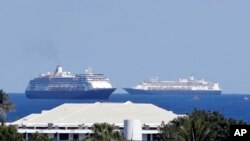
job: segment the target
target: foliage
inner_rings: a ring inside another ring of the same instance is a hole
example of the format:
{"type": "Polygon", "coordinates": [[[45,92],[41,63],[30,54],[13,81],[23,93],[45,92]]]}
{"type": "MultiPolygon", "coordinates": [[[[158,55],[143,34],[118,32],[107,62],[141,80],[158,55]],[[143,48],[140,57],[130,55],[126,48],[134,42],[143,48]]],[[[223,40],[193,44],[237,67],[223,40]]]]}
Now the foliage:
{"type": "Polygon", "coordinates": [[[179,130],[181,125],[183,125],[184,122],[186,118],[182,117],[179,117],[173,120],[168,124],[166,124],[163,122],[160,128],[160,132],[161,132],[160,136],[161,140],[166,141],[173,141],[177,140],[175,138],[177,137],[178,133],[177,131],[179,130]]]}
{"type": "Polygon", "coordinates": [[[246,125],[246,123],[244,121],[240,120],[236,120],[231,118],[227,118],[222,114],[218,112],[214,111],[209,111],[207,112],[203,110],[199,110],[195,109],[189,116],[193,118],[198,118],[198,117],[203,119],[211,125],[211,130],[215,132],[209,136],[210,138],[218,141],[222,141],[229,140],[230,132],[230,125],[246,125]]]}
{"type": "Polygon", "coordinates": [[[221,141],[225,141],[229,140],[230,126],[231,125],[245,125],[246,123],[240,120],[240,121],[233,119],[224,117],[221,113],[217,112],[208,111],[200,110],[195,109],[191,114],[187,114],[187,116],[181,117],[179,117],[167,124],[163,123],[160,129],[161,134],[160,135],[161,140],[166,141],[166,140],[171,141],[214,141],[212,140],[221,141]]]}
{"type": "Polygon", "coordinates": [[[190,141],[188,140],[197,141],[204,141],[208,139],[208,135],[211,133],[210,128],[210,127],[204,120],[200,118],[196,119],[192,118],[186,118],[186,119],[183,124],[180,128],[180,131],[178,133],[177,140],[180,141],[190,141]]]}
{"type": "Polygon", "coordinates": [[[14,104],[10,102],[9,103],[9,98],[7,94],[1,89],[0,92],[0,119],[1,125],[5,125],[4,124],[6,120],[6,113],[13,110],[13,108],[14,104]]]}
{"type": "Polygon", "coordinates": [[[0,140],[3,141],[23,141],[23,139],[22,134],[20,134],[18,133],[16,128],[12,125],[8,126],[0,126],[0,140]]]}
{"type": "Polygon", "coordinates": [[[121,135],[119,131],[116,131],[114,125],[111,125],[107,123],[103,123],[99,124],[97,123],[93,125],[93,136],[86,138],[85,141],[123,141],[124,139],[122,135],[121,135]]]}
{"type": "Polygon", "coordinates": [[[52,139],[49,139],[48,136],[44,135],[45,134],[40,134],[36,132],[37,133],[32,134],[32,141],[52,141],[52,139]]]}

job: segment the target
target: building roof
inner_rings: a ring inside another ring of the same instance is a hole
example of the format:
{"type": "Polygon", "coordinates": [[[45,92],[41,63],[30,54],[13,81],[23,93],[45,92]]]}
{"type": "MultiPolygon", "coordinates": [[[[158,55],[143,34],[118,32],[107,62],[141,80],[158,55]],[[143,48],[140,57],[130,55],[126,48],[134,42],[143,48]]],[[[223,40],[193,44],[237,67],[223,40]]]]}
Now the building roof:
{"type": "Polygon", "coordinates": [[[48,126],[48,123],[52,123],[58,125],[77,125],[82,124],[87,125],[91,125],[94,123],[104,123],[104,122],[121,126],[123,126],[124,120],[129,119],[134,119],[141,120],[142,124],[153,125],[160,125],[163,121],[166,123],[181,115],[175,115],[172,111],[168,111],[152,104],[142,104],[129,102],[121,103],[105,103],[95,102],[97,103],[76,104],[66,103],[68,104],[63,104],[55,108],[48,111],[44,111],[39,114],[32,114],[25,117],[12,123],[13,124],[32,126],[36,125],[37,126],[48,126]]]}

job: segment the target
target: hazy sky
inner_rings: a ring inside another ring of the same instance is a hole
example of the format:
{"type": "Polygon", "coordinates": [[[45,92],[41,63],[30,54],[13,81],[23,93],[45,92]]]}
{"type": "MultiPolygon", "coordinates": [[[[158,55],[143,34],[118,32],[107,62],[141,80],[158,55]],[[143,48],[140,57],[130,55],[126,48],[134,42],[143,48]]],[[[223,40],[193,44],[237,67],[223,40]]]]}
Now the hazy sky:
{"type": "Polygon", "coordinates": [[[116,87],[130,87],[135,85],[141,81],[158,75],[162,80],[175,80],[192,74],[200,78],[219,83],[224,93],[250,93],[250,1],[221,0],[198,1],[187,0],[103,0],[42,0],[38,1],[30,0],[22,1],[18,0],[14,1],[0,1],[0,87],[8,92],[24,92],[29,80],[37,76],[40,72],[53,71],[58,64],[63,66],[65,70],[77,73],[83,72],[85,68],[90,67],[97,73],[105,73],[116,87]]]}

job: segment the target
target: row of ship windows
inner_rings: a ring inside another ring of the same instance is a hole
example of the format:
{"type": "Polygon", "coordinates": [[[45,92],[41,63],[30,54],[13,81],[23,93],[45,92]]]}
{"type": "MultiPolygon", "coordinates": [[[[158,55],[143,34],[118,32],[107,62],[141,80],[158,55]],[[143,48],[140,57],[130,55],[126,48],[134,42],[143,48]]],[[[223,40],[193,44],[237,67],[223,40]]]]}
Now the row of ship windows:
{"type": "Polygon", "coordinates": [[[79,77],[67,78],[63,77],[65,78],[49,78],[45,77],[47,78],[36,78],[33,80],[44,80],[42,81],[51,80],[78,80],[81,79],[79,80],[93,79],[107,79],[107,77],[79,77]]]}
{"type": "Polygon", "coordinates": [[[89,81],[109,81],[106,79],[88,79],[87,81],[85,80],[49,80],[51,81],[47,80],[45,81],[37,80],[33,80],[29,82],[32,83],[85,83],[89,81]]]}
{"type": "Polygon", "coordinates": [[[179,83],[174,84],[168,83],[169,84],[161,83],[152,83],[154,84],[148,83],[143,83],[143,85],[156,86],[167,86],[165,85],[170,86],[213,86],[213,84],[177,84],[179,83]]]}

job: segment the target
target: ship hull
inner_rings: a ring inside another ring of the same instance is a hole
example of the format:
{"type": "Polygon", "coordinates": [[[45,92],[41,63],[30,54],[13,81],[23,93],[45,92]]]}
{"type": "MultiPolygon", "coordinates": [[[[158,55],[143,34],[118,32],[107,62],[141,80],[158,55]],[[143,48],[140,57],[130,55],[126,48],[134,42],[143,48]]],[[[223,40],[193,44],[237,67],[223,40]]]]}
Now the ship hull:
{"type": "Polygon", "coordinates": [[[142,90],[131,88],[125,88],[123,89],[129,93],[129,94],[136,95],[220,95],[221,93],[221,91],[217,90],[142,90]]]}
{"type": "Polygon", "coordinates": [[[109,98],[111,94],[115,91],[115,88],[106,88],[104,89],[97,89],[86,91],[25,91],[26,97],[32,99],[85,99],[100,100],[104,100],[109,98]]]}

